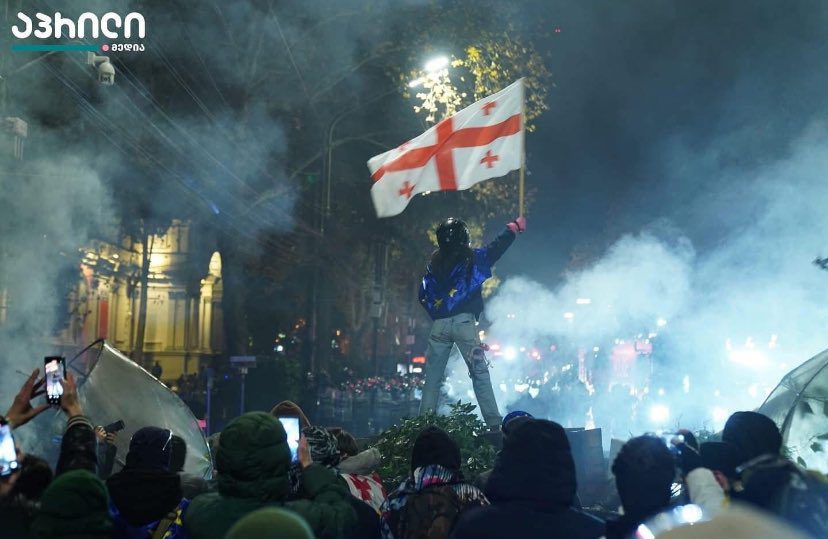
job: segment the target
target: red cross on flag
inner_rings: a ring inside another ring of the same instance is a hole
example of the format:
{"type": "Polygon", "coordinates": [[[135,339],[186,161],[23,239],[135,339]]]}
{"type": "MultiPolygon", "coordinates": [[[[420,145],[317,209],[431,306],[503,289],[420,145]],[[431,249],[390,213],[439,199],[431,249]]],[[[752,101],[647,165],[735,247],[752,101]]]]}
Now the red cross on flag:
{"type": "Polygon", "coordinates": [[[439,123],[421,135],[394,149],[374,157],[367,162],[374,183],[370,192],[379,218],[401,214],[413,196],[423,192],[465,190],[482,181],[501,176],[522,167],[524,134],[522,122],[523,98],[523,78],[503,90],[473,104],[439,123]]]}

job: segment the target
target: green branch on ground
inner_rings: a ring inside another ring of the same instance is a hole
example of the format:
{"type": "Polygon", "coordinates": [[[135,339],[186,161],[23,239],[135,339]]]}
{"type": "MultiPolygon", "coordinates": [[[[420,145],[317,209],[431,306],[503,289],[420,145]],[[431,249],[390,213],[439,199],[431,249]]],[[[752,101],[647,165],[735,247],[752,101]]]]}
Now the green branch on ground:
{"type": "Polygon", "coordinates": [[[410,476],[411,449],[419,433],[428,426],[436,426],[446,431],[459,445],[461,454],[463,475],[467,481],[472,481],[482,472],[493,467],[496,452],[494,448],[484,436],[488,427],[477,417],[474,404],[458,402],[450,405],[451,411],[447,416],[438,415],[432,412],[404,420],[384,432],[376,445],[382,456],[383,463],[379,472],[388,491],[395,489],[410,476]]]}

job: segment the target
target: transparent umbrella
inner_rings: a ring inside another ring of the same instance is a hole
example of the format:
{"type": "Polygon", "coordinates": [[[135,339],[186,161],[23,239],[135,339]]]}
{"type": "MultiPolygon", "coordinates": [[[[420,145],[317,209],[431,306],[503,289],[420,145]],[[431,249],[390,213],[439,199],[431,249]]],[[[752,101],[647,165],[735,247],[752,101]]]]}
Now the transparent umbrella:
{"type": "MultiPolygon", "coordinates": [[[[84,413],[94,424],[103,425],[123,419],[126,427],[119,433],[115,444],[117,448],[115,472],[123,466],[131,437],[139,429],[146,426],[155,426],[168,429],[185,441],[188,449],[184,472],[208,478],[212,476],[212,465],[207,441],[194,415],[180,398],[162,383],[107,342],[99,339],[67,362],[67,369],[75,373],[78,380],[78,391],[84,413]]],[[[22,433],[24,445],[31,452],[44,456],[54,463],[57,459],[60,439],[65,425],[65,419],[58,410],[34,421],[31,429],[22,433]]]]}
{"type": "Polygon", "coordinates": [[[793,457],[800,465],[826,473],[828,469],[828,349],[817,355],[785,375],[758,411],[774,420],[780,428],[784,442],[793,457]]]}

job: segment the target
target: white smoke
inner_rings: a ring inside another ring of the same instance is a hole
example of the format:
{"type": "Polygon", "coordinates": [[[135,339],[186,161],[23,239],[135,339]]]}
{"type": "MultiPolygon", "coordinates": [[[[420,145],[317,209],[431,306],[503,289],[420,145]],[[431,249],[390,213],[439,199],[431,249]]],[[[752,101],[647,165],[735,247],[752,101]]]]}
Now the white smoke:
{"type": "Polygon", "coordinates": [[[636,236],[625,236],[611,247],[603,259],[587,270],[566,275],[563,284],[554,291],[547,290],[540,284],[521,277],[508,279],[487,306],[487,318],[493,323],[492,334],[505,334],[522,342],[532,342],[544,337],[563,335],[576,339],[601,340],[633,327],[641,329],[653,326],[658,318],[675,316],[688,300],[693,251],[687,238],[681,238],[671,247],[647,232],[636,236]]]}
{"type": "Polygon", "coordinates": [[[56,156],[31,162],[24,168],[10,167],[0,174],[0,228],[2,235],[0,246],[0,286],[8,292],[7,318],[0,328],[0,368],[2,384],[0,390],[4,396],[14,395],[25,378],[16,371],[28,373],[36,366],[41,366],[42,357],[55,352],[51,341],[56,330],[62,328],[66,314],[58,309],[66,290],[58,281],[62,278],[76,279],[80,271],[80,248],[91,238],[100,236],[112,219],[110,194],[87,160],[79,156],[56,156]]]}
{"type": "MultiPolygon", "coordinates": [[[[486,316],[492,323],[488,335],[503,346],[531,349],[551,342],[568,343],[592,356],[592,348],[619,340],[652,337],[661,376],[650,381],[649,394],[640,408],[638,422],[622,421],[613,434],[678,427],[718,429],[729,414],[736,410],[757,408],[785,373],[828,346],[827,274],[812,264],[815,256],[827,250],[828,213],[821,211],[821,202],[828,200],[828,182],[823,181],[828,165],[826,125],[817,124],[791,144],[784,157],[752,169],[719,165],[714,182],[688,200],[679,221],[719,228],[715,241],[704,250],[695,249],[689,237],[679,231],[694,226],[663,225],[619,238],[590,268],[566,275],[554,290],[521,276],[508,277],[487,305],[486,316]],[[649,418],[652,405],[662,407],[649,418]]],[[[516,361],[497,356],[491,373],[501,412],[532,401],[537,409],[570,426],[584,426],[587,406],[604,414],[595,420],[599,428],[614,414],[624,414],[616,406],[619,396],[608,393],[610,379],[595,380],[595,393],[585,406],[553,403],[544,391],[529,402],[526,392],[513,392],[514,382],[531,372],[531,360],[520,355],[516,361]]],[[[689,182],[693,174],[717,161],[716,156],[698,156],[674,146],[671,159],[663,164],[673,174],[664,181],[689,182]]],[[[456,382],[468,376],[464,365],[454,357],[447,376],[456,382]]],[[[454,397],[467,398],[465,386],[454,397]]],[[[577,369],[577,358],[572,351],[569,358],[577,369]]],[[[718,154],[722,147],[710,145],[718,154]]]]}

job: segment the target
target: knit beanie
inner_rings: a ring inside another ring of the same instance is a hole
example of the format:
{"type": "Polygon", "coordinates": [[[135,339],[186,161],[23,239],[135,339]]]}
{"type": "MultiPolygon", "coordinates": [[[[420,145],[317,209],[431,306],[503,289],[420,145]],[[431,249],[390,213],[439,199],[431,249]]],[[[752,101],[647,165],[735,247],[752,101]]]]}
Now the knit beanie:
{"type": "Polygon", "coordinates": [[[313,539],[314,535],[308,524],[298,515],[288,510],[270,507],[257,510],[240,519],[228,532],[224,539],[247,539],[251,538],[264,539],[313,539]]]}
{"type": "Polygon", "coordinates": [[[58,476],[46,490],[41,500],[41,507],[32,524],[32,534],[37,539],[82,535],[89,537],[109,537],[112,529],[112,522],[108,507],[108,495],[104,483],[88,470],[73,470],[58,476]]]}
{"type": "Polygon", "coordinates": [[[308,427],[301,430],[306,439],[311,453],[312,461],[329,467],[333,467],[340,463],[340,453],[336,437],[327,430],[321,427],[308,427]]]}
{"type": "Polygon", "coordinates": [[[520,410],[516,410],[509,413],[503,418],[501,425],[501,431],[504,435],[508,435],[508,431],[512,426],[516,426],[518,423],[511,425],[512,421],[520,418],[529,419],[535,419],[530,413],[520,410]]]}
{"type": "Polygon", "coordinates": [[[735,446],[741,453],[742,463],[748,461],[765,454],[779,455],[782,447],[782,437],[776,424],[768,417],[760,413],[749,411],[733,413],[726,423],[722,435],[722,440],[735,446]]]}
{"type": "Polygon", "coordinates": [[[169,471],[172,452],[172,434],[169,430],[151,426],[139,429],[132,437],[126,459],[126,467],[132,469],[169,471]]]}
{"type": "Polygon", "coordinates": [[[459,446],[445,431],[435,426],[429,426],[418,435],[414,443],[412,451],[411,468],[412,473],[418,468],[430,465],[439,465],[453,471],[459,471],[461,466],[461,459],[459,446]]]}

